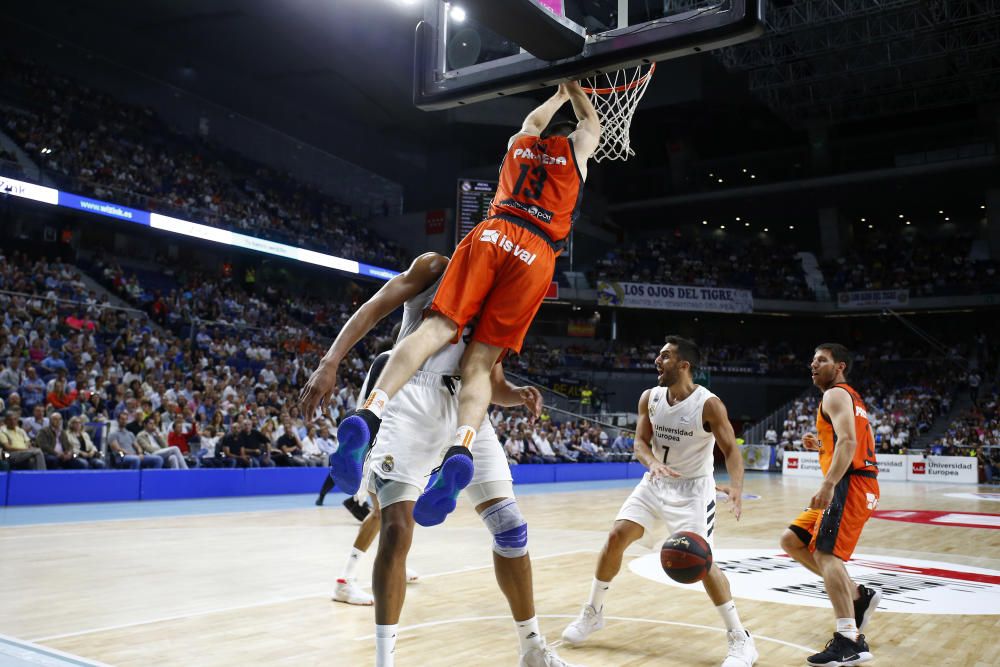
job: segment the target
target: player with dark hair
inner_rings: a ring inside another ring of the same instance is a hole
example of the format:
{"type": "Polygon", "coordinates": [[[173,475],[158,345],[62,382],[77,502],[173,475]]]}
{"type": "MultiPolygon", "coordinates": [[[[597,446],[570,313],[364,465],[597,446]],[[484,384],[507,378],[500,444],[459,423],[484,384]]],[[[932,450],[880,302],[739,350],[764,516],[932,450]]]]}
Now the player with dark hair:
{"type": "MultiPolygon", "coordinates": [[[[700,350],[694,342],[677,336],[669,336],[656,359],[658,386],[645,391],[640,398],[634,449],[636,458],[649,469],[619,511],[599,558],[589,598],[578,617],[563,631],[562,639],[575,646],[604,626],[603,603],[611,582],[620,569],[624,552],[631,544],[666,523],[667,534],[683,531],[695,532],[712,545],[716,510],[716,486],[714,480],[714,447],[717,442],[725,457],[730,482],[728,487],[717,487],[728,495],[736,520],[740,518],[742,509],[743,461],[724,403],[707,389],[694,383],[693,374],[700,362],[700,350]]],[[[722,667],[749,667],[759,658],[753,638],[742,625],[733,601],[728,580],[719,567],[713,564],[703,580],[704,587],[727,628],[728,652],[722,667]]]]}
{"type": "MultiPolygon", "coordinates": [[[[459,394],[458,427],[435,478],[414,507],[420,524],[438,524],[455,508],[455,497],[472,479],[474,467],[469,448],[485,415],[491,393],[490,371],[508,350],[519,352],[525,335],[550,285],[556,260],[565,243],[578,212],[589,157],[598,146],[601,130],[598,114],[577,82],[560,84],[556,93],[527,116],[519,132],[511,137],[500,171],[500,182],[488,216],[458,244],[423,323],[394,349],[394,353],[362,408],[342,421],[337,431],[340,445],[331,466],[338,484],[350,493],[360,486],[363,453],[374,440],[385,406],[430,356],[449,342],[455,343],[473,318],[477,322],[459,366],[463,384],[459,394]],[[578,122],[572,133],[562,120],[549,128],[553,115],[567,102],[571,103],[578,122]]],[[[392,445],[402,449],[410,445],[399,442],[392,445]]]]}
{"type": "MultiPolygon", "coordinates": [[[[370,450],[362,476],[380,514],[365,519],[369,530],[380,520],[379,543],[373,573],[376,634],[376,667],[392,667],[399,620],[406,592],[406,561],[414,531],[414,505],[440,456],[441,443],[455,427],[461,378],[456,377],[469,328],[456,346],[443,343],[401,390],[398,399],[387,408],[378,440],[370,450]]],[[[514,496],[511,473],[501,446],[488,418],[484,418],[470,446],[480,462],[465,492],[492,537],[494,568],[498,584],[508,601],[519,639],[522,667],[568,667],[544,641],[535,612],[527,525],[514,496]]],[[[416,259],[405,272],[391,279],[349,319],[300,394],[304,414],[312,416],[318,406],[327,402],[336,385],[337,368],[347,352],[380,320],[402,305],[403,319],[398,346],[416,331],[440,285],[449,258],[427,252],[416,259]]],[[[506,406],[523,405],[536,415],[541,410],[541,395],[535,387],[517,387],[507,382],[500,363],[491,368],[490,385],[492,402],[506,406]]],[[[355,587],[349,591],[355,604],[364,604],[366,595],[355,587]]],[[[360,535],[355,547],[366,546],[373,536],[370,532],[360,535]]],[[[349,567],[361,556],[352,551],[349,567]]]]}
{"type": "Polygon", "coordinates": [[[874,440],[865,405],[860,396],[846,381],[851,365],[851,355],[846,347],[837,343],[823,343],[816,347],[810,368],[813,382],[823,393],[816,419],[817,434],[806,434],[802,440],[806,449],[819,451],[820,466],[825,478],[819,490],[812,498],[808,509],[801,513],[783,533],[779,543],[787,553],[809,570],[822,577],[836,616],[836,631],[824,651],[808,658],[809,664],[817,666],[851,665],[872,660],[872,655],[861,631],[874,613],[881,598],[881,591],[853,583],[844,565],[855,549],[864,525],[878,504],[879,495],[874,440]]]}

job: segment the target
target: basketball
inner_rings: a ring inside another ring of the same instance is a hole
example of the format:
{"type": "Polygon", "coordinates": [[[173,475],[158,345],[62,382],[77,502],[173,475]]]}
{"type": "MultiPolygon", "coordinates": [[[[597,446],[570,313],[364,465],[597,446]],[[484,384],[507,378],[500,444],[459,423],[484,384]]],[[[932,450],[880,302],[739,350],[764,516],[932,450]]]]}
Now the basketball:
{"type": "Polygon", "coordinates": [[[686,531],[680,531],[671,535],[664,543],[661,549],[660,556],[661,565],[665,573],[675,581],[686,584],[695,583],[704,579],[711,567],[713,560],[711,548],[704,538],[692,532],[686,531]]]}

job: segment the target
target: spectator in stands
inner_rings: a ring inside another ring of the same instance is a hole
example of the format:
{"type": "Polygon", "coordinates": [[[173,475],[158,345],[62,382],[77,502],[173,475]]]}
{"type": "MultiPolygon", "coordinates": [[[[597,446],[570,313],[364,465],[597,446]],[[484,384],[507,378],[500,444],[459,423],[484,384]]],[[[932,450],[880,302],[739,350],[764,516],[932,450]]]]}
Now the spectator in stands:
{"type": "Polygon", "coordinates": [[[969,393],[969,396],[974,406],[978,406],[979,388],[980,390],[981,379],[980,375],[975,371],[971,371],[967,377],[967,381],[969,393]]]}
{"type": "Polygon", "coordinates": [[[309,465],[303,456],[303,451],[301,443],[296,433],[291,427],[291,422],[290,418],[286,416],[286,427],[283,434],[278,437],[272,452],[272,457],[278,466],[293,466],[297,467],[309,465]]]}
{"type": "Polygon", "coordinates": [[[4,414],[4,422],[0,429],[0,446],[14,467],[24,466],[30,469],[43,471],[47,468],[44,454],[40,449],[32,447],[27,432],[17,424],[17,413],[13,410],[7,410],[4,414]]]}
{"type": "Polygon", "coordinates": [[[67,371],[67,366],[59,350],[55,348],[51,348],[45,358],[41,360],[40,365],[48,371],[51,372],[55,372],[60,370],[67,371]]]}
{"type": "Polygon", "coordinates": [[[18,390],[22,382],[21,359],[17,357],[11,357],[7,363],[3,363],[4,356],[0,355],[0,397],[7,397],[10,393],[18,390]]]}
{"type": "Polygon", "coordinates": [[[49,424],[49,420],[45,415],[45,409],[43,405],[37,405],[33,408],[32,415],[22,420],[21,424],[31,440],[34,441],[37,437],[39,432],[49,424]]]}
{"type": "Polygon", "coordinates": [[[302,438],[300,442],[302,447],[302,456],[308,465],[313,466],[322,466],[327,465],[328,459],[328,455],[324,455],[317,444],[316,439],[318,434],[315,424],[310,424],[307,428],[305,437],[302,438]]]}
{"type": "Polygon", "coordinates": [[[547,429],[536,429],[532,438],[539,455],[544,463],[557,463],[559,460],[554,451],[548,436],[547,429]]]}
{"type": "Polygon", "coordinates": [[[93,443],[89,435],[84,428],[84,423],[81,417],[77,416],[69,419],[67,428],[63,432],[61,438],[63,449],[71,451],[78,461],[84,462],[87,468],[96,469],[104,469],[106,465],[101,453],[93,443]]]}
{"type": "Polygon", "coordinates": [[[192,426],[189,432],[185,433],[185,424],[184,420],[178,418],[173,420],[170,426],[167,436],[166,443],[168,447],[176,447],[181,453],[190,466],[198,467],[199,462],[199,458],[195,456],[189,444],[189,439],[192,435],[197,435],[196,427],[192,426]]]}
{"type": "Polygon", "coordinates": [[[188,469],[188,465],[180,451],[176,446],[168,446],[166,440],[158,431],[155,415],[149,415],[142,421],[142,430],[136,437],[136,443],[144,454],[159,456],[164,462],[164,467],[176,469],[188,469]]]}
{"type": "Polygon", "coordinates": [[[260,430],[253,428],[252,421],[241,415],[238,425],[239,430],[238,441],[241,462],[249,467],[274,467],[275,464],[270,455],[271,444],[268,438],[260,430]]]}
{"type": "Polygon", "coordinates": [[[20,386],[19,392],[25,409],[32,410],[36,404],[44,404],[45,396],[45,383],[42,379],[38,377],[37,372],[34,366],[29,364],[25,369],[24,377],[20,386]]]}
{"type": "Polygon", "coordinates": [[[63,416],[57,412],[53,412],[49,418],[49,424],[39,432],[35,442],[45,455],[47,469],[84,469],[89,467],[86,461],[81,458],[76,457],[72,449],[63,445],[63,416]]]}
{"type": "Polygon", "coordinates": [[[764,438],[764,443],[768,445],[776,445],[778,441],[778,436],[777,431],[772,427],[774,426],[769,426],[765,433],[764,438]]]}
{"type": "Polygon", "coordinates": [[[70,418],[77,415],[82,411],[78,404],[77,406],[78,392],[74,389],[67,390],[65,381],[61,379],[57,379],[52,390],[47,397],[47,403],[66,418],[70,418]]]}
{"type": "Polygon", "coordinates": [[[324,420],[321,424],[319,429],[319,433],[315,438],[315,442],[318,448],[322,453],[324,457],[328,460],[330,454],[336,452],[338,445],[335,434],[329,422],[324,420]]]}
{"type": "Polygon", "coordinates": [[[116,430],[112,431],[109,437],[108,446],[111,456],[112,467],[136,469],[141,468],[162,468],[164,464],[164,458],[151,454],[147,455],[143,453],[136,440],[136,435],[127,428],[128,416],[125,412],[120,412],[115,424],[116,430]]]}

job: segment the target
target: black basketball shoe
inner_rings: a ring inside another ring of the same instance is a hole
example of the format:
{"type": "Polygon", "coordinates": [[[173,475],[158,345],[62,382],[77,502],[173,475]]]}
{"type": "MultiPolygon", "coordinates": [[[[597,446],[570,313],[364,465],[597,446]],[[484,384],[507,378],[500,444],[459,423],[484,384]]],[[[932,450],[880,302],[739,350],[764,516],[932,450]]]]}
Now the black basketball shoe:
{"type": "Polygon", "coordinates": [[[344,507],[359,521],[364,521],[365,519],[371,511],[371,507],[366,503],[359,503],[354,496],[349,496],[343,503],[344,507]]]}
{"type": "Polygon", "coordinates": [[[857,641],[852,641],[841,634],[835,632],[832,639],[828,642],[823,652],[808,657],[807,662],[814,667],[835,667],[857,665],[872,660],[873,656],[865,640],[864,635],[859,634],[857,641]]]}
{"type": "Polygon", "coordinates": [[[878,589],[871,588],[858,584],[859,598],[854,601],[854,609],[858,631],[861,632],[866,626],[875,612],[881,599],[883,593],[878,589]]]}

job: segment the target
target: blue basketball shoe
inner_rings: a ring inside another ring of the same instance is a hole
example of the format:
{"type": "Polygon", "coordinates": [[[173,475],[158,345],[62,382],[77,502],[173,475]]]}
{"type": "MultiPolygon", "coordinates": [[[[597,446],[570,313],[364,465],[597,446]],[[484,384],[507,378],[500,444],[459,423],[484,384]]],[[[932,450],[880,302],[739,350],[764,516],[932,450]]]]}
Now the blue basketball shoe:
{"type": "Polygon", "coordinates": [[[470,483],[474,472],[473,456],[467,448],[457,445],[449,448],[430,485],[416,501],[413,512],[414,519],[418,524],[428,527],[443,523],[447,515],[454,511],[459,493],[470,483]]]}
{"type": "Polygon", "coordinates": [[[374,442],[381,423],[380,419],[369,410],[362,408],[351,413],[340,422],[337,432],[339,445],[337,451],[330,456],[331,474],[341,491],[349,495],[356,495],[361,483],[363,464],[365,455],[374,442]]]}

